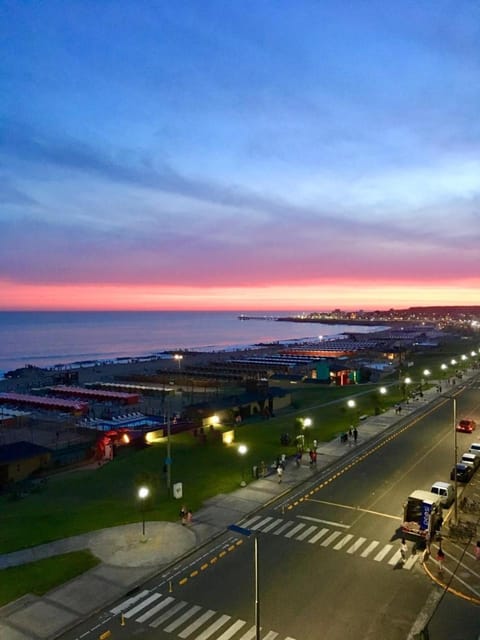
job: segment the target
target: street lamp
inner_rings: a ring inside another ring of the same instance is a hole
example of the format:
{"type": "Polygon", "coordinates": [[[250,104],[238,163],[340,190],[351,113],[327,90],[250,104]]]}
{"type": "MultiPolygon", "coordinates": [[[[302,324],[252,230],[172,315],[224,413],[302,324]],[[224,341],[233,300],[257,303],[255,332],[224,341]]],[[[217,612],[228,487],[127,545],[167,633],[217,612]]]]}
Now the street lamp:
{"type": "Polygon", "coordinates": [[[145,536],[145,501],[148,497],[150,492],[148,487],[144,486],[143,486],[138,489],[138,498],[140,499],[142,508],[142,533],[143,539],[145,536]]]}
{"type": "MultiPolygon", "coordinates": [[[[247,446],[243,444],[239,445],[237,450],[241,457],[244,457],[248,450],[247,446]]],[[[246,485],[244,470],[244,465],[242,461],[242,479],[240,485],[240,486],[245,487],[246,485]]]]}
{"type": "MultiPolygon", "coordinates": [[[[255,594],[255,608],[254,612],[255,622],[255,635],[254,640],[260,640],[261,627],[260,626],[260,594],[259,571],[259,563],[258,540],[258,533],[251,530],[237,525],[231,525],[226,528],[232,531],[243,536],[250,537],[253,532],[254,538],[254,572],[255,594]]],[[[250,634],[249,637],[253,637],[250,634]]]]}
{"type": "Polygon", "coordinates": [[[175,354],[174,357],[178,364],[178,368],[180,371],[181,367],[181,363],[183,359],[183,355],[181,354],[175,354]]]}

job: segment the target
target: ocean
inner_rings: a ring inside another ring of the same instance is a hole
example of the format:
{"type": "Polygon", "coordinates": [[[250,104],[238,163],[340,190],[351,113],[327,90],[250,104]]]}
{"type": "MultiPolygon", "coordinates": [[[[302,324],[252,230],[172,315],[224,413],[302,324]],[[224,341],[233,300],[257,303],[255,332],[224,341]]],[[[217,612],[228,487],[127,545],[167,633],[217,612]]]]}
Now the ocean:
{"type": "MultiPolygon", "coordinates": [[[[263,316],[265,312],[242,311],[238,312],[18,312],[0,312],[0,378],[7,371],[26,366],[50,367],[88,361],[102,361],[120,358],[152,356],[167,350],[191,349],[210,351],[229,350],[248,347],[255,344],[304,339],[316,339],[319,335],[330,336],[354,329],[349,325],[328,325],[280,322],[272,320],[239,320],[238,316],[242,314],[263,316]]],[[[295,315],[293,311],[271,311],[267,316],[280,316],[295,315]]],[[[355,326],[355,332],[370,332],[376,328],[355,326]]]]}

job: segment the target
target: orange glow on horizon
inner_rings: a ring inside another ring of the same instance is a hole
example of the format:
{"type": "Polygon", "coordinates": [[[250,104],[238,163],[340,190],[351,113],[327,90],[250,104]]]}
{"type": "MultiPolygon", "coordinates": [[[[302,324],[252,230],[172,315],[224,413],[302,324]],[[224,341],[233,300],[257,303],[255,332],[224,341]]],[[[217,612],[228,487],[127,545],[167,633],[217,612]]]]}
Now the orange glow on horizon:
{"type": "Polygon", "coordinates": [[[457,283],[420,286],[416,284],[377,285],[368,283],[330,283],[323,285],[300,285],[264,287],[224,288],[164,287],[120,285],[21,285],[0,281],[0,310],[62,311],[99,310],[186,311],[297,310],[312,311],[339,308],[346,310],[364,309],[368,310],[437,305],[447,306],[458,305],[478,305],[480,298],[480,282],[457,283]]]}

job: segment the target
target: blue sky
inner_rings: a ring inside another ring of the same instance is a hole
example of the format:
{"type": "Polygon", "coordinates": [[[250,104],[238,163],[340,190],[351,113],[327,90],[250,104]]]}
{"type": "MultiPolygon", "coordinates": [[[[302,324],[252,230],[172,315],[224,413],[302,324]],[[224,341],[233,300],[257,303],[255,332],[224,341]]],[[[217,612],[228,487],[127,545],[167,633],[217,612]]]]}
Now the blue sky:
{"type": "Polygon", "coordinates": [[[479,242],[480,238],[480,4],[473,2],[428,1],[391,3],[362,1],[123,2],[6,2],[0,6],[1,52],[0,73],[0,308],[302,308],[381,308],[414,304],[480,304],[479,242]]]}

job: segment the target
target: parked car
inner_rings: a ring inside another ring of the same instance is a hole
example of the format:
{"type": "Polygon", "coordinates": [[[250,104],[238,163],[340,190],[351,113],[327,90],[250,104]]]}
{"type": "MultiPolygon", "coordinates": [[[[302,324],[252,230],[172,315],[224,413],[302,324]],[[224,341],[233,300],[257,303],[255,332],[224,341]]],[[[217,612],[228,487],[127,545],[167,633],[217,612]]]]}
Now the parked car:
{"type": "Polygon", "coordinates": [[[471,433],[476,429],[476,422],[472,419],[463,419],[458,422],[456,429],[458,432],[471,433]]]}
{"type": "MultiPolygon", "coordinates": [[[[474,470],[472,466],[462,463],[456,463],[456,474],[458,482],[465,483],[469,482],[473,475],[474,470]]],[[[453,467],[450,476],[451,481],[455,479],[455,467],[453,467]]]]}
{"type": "Polygon", "coordinates": [[[473,453],[477,455],[480,455],[480,443],[476,442],[471,444],[469,449],[469,453],[473,453]]]}
{"type": "Polygon", "coordinates": [[[460,462],[469,465],[473,467],[474,471],[480,466],[480,457],[476,454],[468,452],[463,454],[461,459],[460,462]]]}
{"type": "Polygon", "coordinates": [[[449,507],[452,502],[453,502],[455,494],[453,485],[449,483],[441,481],[436,481],[432,486],[430,492],[440,496],[442,506],[449,507]]]}

